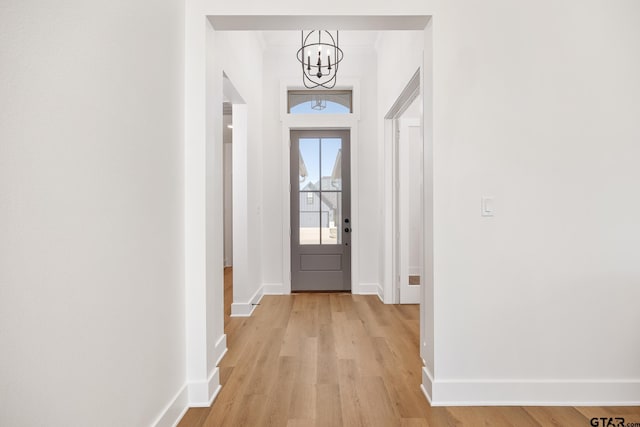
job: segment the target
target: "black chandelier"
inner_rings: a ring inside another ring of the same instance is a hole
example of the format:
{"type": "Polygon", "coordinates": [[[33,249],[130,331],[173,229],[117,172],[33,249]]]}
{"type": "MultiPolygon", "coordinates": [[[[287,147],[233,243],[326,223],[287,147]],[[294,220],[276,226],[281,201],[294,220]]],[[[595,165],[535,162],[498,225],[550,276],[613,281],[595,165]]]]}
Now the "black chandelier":
{"type": "Polygon", "coordinates": [[[338,44],[338,31],[335,32],[335,38],[329,31],[323,30],[314,30],[309,32],[305,36],[305,31],[302,31],[302,46],[297,53],[297,59],[302,65],[304,87],[311,89],[321,87],[329,89],[335,87],[338,68],[338,64],[343,60],[343,53],[338,44]]]}

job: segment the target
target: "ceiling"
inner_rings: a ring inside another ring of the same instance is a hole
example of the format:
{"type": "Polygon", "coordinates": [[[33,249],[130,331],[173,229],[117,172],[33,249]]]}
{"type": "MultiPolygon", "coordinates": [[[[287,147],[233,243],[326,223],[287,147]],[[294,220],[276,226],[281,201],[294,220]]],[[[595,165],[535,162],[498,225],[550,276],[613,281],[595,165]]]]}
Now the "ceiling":
{"type": "MultiPolygon", "coordinates": [[[[380,31],[339,31],[339,45],[342,47],[374,47],[380,34],[380,31]]],[[[262,38],[266,46],[299,46],[301,43],[301,31],[261,31],[262,38]]]]}
{"type": "Polygon", "coordinates": [[[346,30],[423,30],[431,17],[424,15],[384,15],[364,16],[340,15],[336,16],[310,15],[302,15],[298,16],[290,15],[285,16],[271,15],[217,15],[208,17],[215,30],[242,30],[246,31],[257,30],[292,30],[320,28],[346,30]]]}

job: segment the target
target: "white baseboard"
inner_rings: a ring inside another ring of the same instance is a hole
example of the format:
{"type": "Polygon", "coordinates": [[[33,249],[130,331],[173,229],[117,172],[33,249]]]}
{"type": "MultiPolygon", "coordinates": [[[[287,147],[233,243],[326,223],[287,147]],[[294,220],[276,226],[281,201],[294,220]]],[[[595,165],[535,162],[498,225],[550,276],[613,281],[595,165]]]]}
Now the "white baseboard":
{"type": "Polygon", "coordinates": [[[377,295],[381,302],[384,303],[384,292],[383,287],[379,284],[377,284],[377,295]]]}
{"type": "Polygon", "coordinates": [[[433,406],[569,406],[640,406],[640,380],[582,380],[570,381],[548,380],[434,380],[423,367],[423,390],[433,406]],[[431,393],[428,392],[431,385],[431,393]]]}
{"type": "Polygon", "coordinates": [[[188,383],[189,407],[210,407],[217,396],[221,388],[219,377],[219,368],[215,367],[210,374],[207,381],[192,382],[188,383]]]}
{"type": "Polygon", "coordinates": [[[216,342],[211,359],[216,361],[213,367],[210,371],[206,381],[194,381],[188,383],[188,403],[190,407],[207,407],[211,405],[221,388],[219,377],[219,370],[218,365],[227,352],[226,338],[226,334],[222,334],[216,342]]]}
{"type": "Polygon", "coordinates": [[[230,317],[250,317],[262,298],[264,294],[264,286],[260,286],[253,295],[248,302],[244,303],[231,303],[231,312],[230,317]]]}
{"type": "Polygon", "coordinates": [[[433,406],[432,392],[433,394],[433,376],[427,367],[423,366],[422,371],[422,380],[421,389],[429,403],[433,406]]]}
{"type": "Polygon", "coordinates": [[[360,283],[357,288],[357,290],[356,294],[363,295],[379,295],[379,290],[377,289],[381,286],[377,283],[360,283]]]}
{"type": "Polygon", "coordinates": [[[160,415],[152,425],[155,427],[175,427],[185,414],[189,407],[187,385],[185,384],[178,392],[165,408],[160,415]]]}
{"type": "Polygon", "coordinates": [[[288,293],[285,290],[284,284],[280,283],[267,283],[263,284],[263,295],[284,295],[288,293]]]}
{"type": "Polygon", "coordinates": [[[216,343],[213,356],[213,360],[216,360],[215,365],[216,366],[218,366],[224,356],[226,355],[227,351],[226,338],[226,334],[222,334],[216,343]]]}

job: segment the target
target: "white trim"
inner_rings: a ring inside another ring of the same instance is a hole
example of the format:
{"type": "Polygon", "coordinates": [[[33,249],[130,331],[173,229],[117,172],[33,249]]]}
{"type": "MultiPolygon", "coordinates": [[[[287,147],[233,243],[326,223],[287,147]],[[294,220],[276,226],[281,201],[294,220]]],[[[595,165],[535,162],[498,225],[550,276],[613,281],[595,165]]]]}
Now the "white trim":
{"type": "Polygon", "coordinates": [[[382,303],[384,303],[383,292],[383,287],[378,283],[361,283],[359,289],[360,287],[359,295],[375,295],[379,298],[382,303]]]}
{"type": "Polygon", "coordinates": [[[189,407],[188,402],[188,394],[187,385],[185,384],[171,400],[152,425],[155,427],[173,427],[177,426],[189,407]]]}
{"type": "MultiPolygon", "coordinates": [[[[422,95],[423,91],[420,81],[420,77],[423,66],[421,65],[415,72],[385,116],[384,129],[384,173],[386,184],[384,188],[386,240],[384,244],[387,252],[385,258],[387,276],[384,281],[385,285],[385,303],[400,303],[400,289],[402,285],[398,279],[399,276],[403,281],[408,275],[408,244],[405,240],[408,233],[408,205],[405,207],[406,189],[399,187],[399,195],[396,187],[397,181],[407,181],[407,177],[402,178],[399,174],[408,174],[406,153],[399,149],[396,134],[399,124],[398,120],[405,111],[409,108],[413,101],[422,95]],[[399,234],[400,240],[396,239],[396,234],[399,234]],[[396,208],[396,203],[400,204],[396,208]]],[[[421,125],[419,120],[408,119],[403,122],[408,126],[421,125]]]]}
{"type": "Polygon", "coordinates": [[[383,295],[385,304],[393,304],[395,301],[394,291],[396,279],[395,265],[394,258],[396,255],[394,248],[394,202],[393,198],[394,174],[394,154],[393,133],[394,131],[393,120],[384,120],[383,130],[382,159],[384,180],[382,184],[384,205],[383,230],[384,239],[382,246],[384,255],[382,260],[384,267],[384,274],[382,278],[384,291],[383,295]]]}
{"type": "Polygon", "coordinates": [[[381,302],[385,303],[384,302],[384,291],[382,286],[378,283],[376,284],[377,290],[377,292],[376,293],[381,302]]]}
{"type": "MultiPolygon", "coordinates": [[[[378,295],[380,286],[378,283],[361,283],[359,286],[359,292],[356,293],[360,295],[378,295]]],[[[356,294],[355,292],[351,292],[355,294],[356,294]]]]}
{"type": "Polygon", "coordinates": [[[221,361],[226,354],[228,350],[226,343],[226,334],[223,334],[217,341],[214,349],[213,356],[216,361],[214,366],[218,366],[221,361]]]}
{"type": "Polygon", "coordinates": [[[226,334],[222,334],[217,340],[212,353],[212,357],[216,360],[214,367],[209,373],[207,381],[193,381],[187,383],[188,397],[189,407],[207,407],[211,405],[221,388],[219,377],[219,369],[217,366],[221,361],[227,352],[226,338],[226,334]]]}
{"type": "Polygon", "coordinates": [[[288,9],[275,15],[272,7],[262,10],[258,6],[256,15],[240,15],[228,13],[228,8],[224,4],[222,13],[218,13],[220,8],[206,9],[210,22],[220,31],[248,31],[283,30],[298,31],[302,28],[325,28],[328,21],[334,29],[357,31],[366,30],[376,31],[411,30],[420,30],[427,24],[430,18],[430,14],[424,13],[414,13],[403,15],[399,15],[394,11],[388,14],[357,15],[347,14],[333,14],[329,15],[315,14],[311,15],[305,14],[291,14],[288,9]]]}
{"type": "Polygon", "coordinates": [[[350,129],[350,155],[351,163],[350,167],[351,179],[351,218],[352,224],[356,224],[351,233],[351,293],[360,294],[359,271],[359,206],[358,199],[359,195],[358,182],[358,123],[360,119],[360,85],[358,79],[341,77],[340,84],[336,85],[335,89],[352,89],[352,96],[353,114],[326,114],[318,115],[308,114],[292,115],[287,113],[287,91],[301,88],[299,80],[282,80],[280,86],[280,118],[282,125],[282,191],[283,197],[282,212],[283,282],[283,294],[291,294],[291,258],[290,225],[290,131],[294,129],[314,128],[341,129],[350,129]]]}
{"type": "Polygon", "coordinates": [[[420,79],[421,70],[419,67],[415,72],[385,116],[385,119],[395,119],[400,118],[411,105],[415,99],[419,97],[421,93],[420,88],[421,90],[420,79]]]}
{"type": "Polygon", "coordinates": [[[285,289],[285,287],[283,283],[265,283],[262,285],[263,289],[263,295],[282,295],[286,294],[285,289]]]}
{"type": "Polygon", "coordinates": [[[231,303],[231,312],[230,317],[250,317],[262,298],[264,294],[264,285],[261,285],[256,291],[249,301],[245,303],[231,303]]]}
{"type": "Polygon", "coordinates": [[[422,122],[423,138],[423,258],[422,266],[424,270],[421,276],[420,331],[420,354],[426,365],[431,369],[431,373],[435,372],[435,295],[434,250],[435,246],[434,223],[434,124],[434,82],[433,78],[434,70],[433,62],[434,50],[433,16],[423,31],[423,47],[421,67],[422,122]]]}
{"type": "MultiPolygon", "coordinates": [[[[422,370],[422,383],[420,387],[423,393],[430,404],[433,405],[433,397],[432,399],[433,393],[433,376],[427,367],[423,365],[422,370]]],[[[423,362],[424,365],[424,359],[423,362]]]]}
{"type": "Polygon", "coordinates": [[[431,398],[426,389],[425,390],[424,381],[420,386],[420,388],[423,394],[427,400],[430,405],[433,406],[431,398]]]}
{"type": "MultiPolygon", "coordinates": [[[[526,380],[488,380],[436,380],[432,382],[432,406],[584,406],[640,406],[640,379],[624,380],[526,380]]],[[[427,369],[423,368],[423,385],[426,384],[424,375],[427,369]]]]}
{"type": "Polygon", "coordinates": [[[415,275],[420,276],[422,276],[422,268],[419,266],[409,266],[408,269],[408,274],[411,276],[415,275]]]}
{"type": "Polygon", "coordinates": [[[189,407],[207,407],[211,406],[221,389],[219,378],[219,368],[215,367],[210,374],[207,381],[188,382],[189,407]]]}

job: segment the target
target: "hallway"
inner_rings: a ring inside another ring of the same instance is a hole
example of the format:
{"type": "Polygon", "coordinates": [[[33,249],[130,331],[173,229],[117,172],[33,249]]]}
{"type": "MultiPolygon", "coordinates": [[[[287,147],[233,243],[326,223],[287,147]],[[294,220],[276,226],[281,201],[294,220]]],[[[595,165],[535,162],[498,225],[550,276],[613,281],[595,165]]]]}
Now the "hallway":
{"type": "MultiPolygon", "coordinates": [[[[250,318],[230,318],[225,314],[225,330],[228,335],[228,352],[220,364],[222,389],[211,408],[190,408],[179,425],[183,427],[200,426],[381,426],[475,426],[480,425],[503,426],[586,426],[591,417],[626,417],[627,421],[640,420],[640,407],[621,408],[527,407],[430,407],[419,388],[421,363],[418,355],[419,311],[418,305],[383,305],[376,296],[307,293],[282,296],[265,296],[250,318]]],[[[225,301],[231,293],[231,269],[225,269],[225,301]]]]}
{"type": "Polygon", "coordinates": [[[346,294],[302,294],[286,296],[265,296],[251,318],[230,318],[226,324],[229,351],[220,364],[223,389],[211,408],[191,408],[181,422],[181,426],[244,425],[248,426],[271,425],[283,426],[336,425],[399,425],[428,415],[428,405],[419,388],[421,363],[418,356],[418,306],[383,305],[376,297],[346,294]]]}

